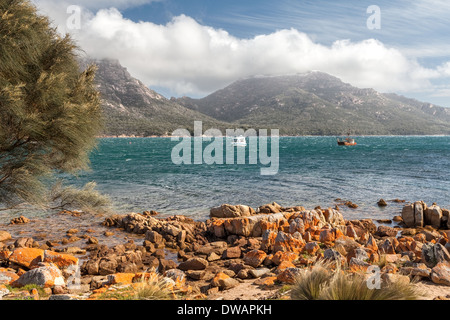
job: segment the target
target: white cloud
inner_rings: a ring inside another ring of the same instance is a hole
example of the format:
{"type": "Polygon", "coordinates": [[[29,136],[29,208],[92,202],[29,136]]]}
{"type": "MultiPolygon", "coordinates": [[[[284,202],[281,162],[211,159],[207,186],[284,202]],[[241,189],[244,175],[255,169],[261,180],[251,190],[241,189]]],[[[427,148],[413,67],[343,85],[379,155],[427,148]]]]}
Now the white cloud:
{"type": "MultiPolygon", "coordinates": [[[[83,11],[82,29],[73,33],[82,48],[91,56],[97,58],[116,58],[135,76],[151,87],[162,87],[175,94],[201,96],[221,88],[237,79],[258,75],[275,75],[301,73],[313,70],[318,70],[332,74],[353,85],[360,87],[370,87],[383,92],[424,90],[432,88],[431,80],[444,76],[444,66],[440,69],[432,69],[421,66],[414,58],[408,57],[397,49],[388,47],[379,41],[371,39],[358,42],[342,40],[327,46],[316,43],[306,34],[294,29],[287,29],[249,39],[240,39],[232,36],[225,31],[200,24],[190,17],[183,15],[176,17],[166,25],[159,25],[149,22],[135,22],[124,18],[119,10],[113,8],[99,10],[94,14],[88,10],[83,11]]],[[[59,14],[59,25],[65,25],[64,15],[59,14]]],[[[137,0],[133,3],[150,2],[145,0],[137,0]]],[[[123,1],[108,1],[120,5],[123,1]]],[[[34,0],[40,2],[52,0],[34,0]]]]}

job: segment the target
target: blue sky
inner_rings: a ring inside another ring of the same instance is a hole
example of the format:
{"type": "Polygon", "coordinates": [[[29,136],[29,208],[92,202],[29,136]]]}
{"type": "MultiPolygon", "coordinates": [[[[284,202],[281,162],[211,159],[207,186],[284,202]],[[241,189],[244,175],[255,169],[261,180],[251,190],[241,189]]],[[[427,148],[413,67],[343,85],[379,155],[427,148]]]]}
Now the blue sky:
{"type": "MultiPolygon", "coordinates": [[[[443,0],[390,1],[370,0],[339,1],[263,0],[254,1],[234,0],[219,1],[215,0],[119,0],[90,2],[86,0],[72,0],[70,3],[83,7],[84,23],[81,29],[73,32],[87,53],[98,58],[116,58],[129,69],[132,74],[154,89],[169,97],[185,95],[200,97],[220,88],[239,78],[262,74],[302,73],[312,69],[328,72],[358,87],[372,87],[383,92],[393,91],[411,97],[450,107],[450,2],[443,0]],[[370,30],[365,22],[372,15],[366,11],[370,5],[377,5],[381,11],[381,30],[370,30]]],[[[67,14],[64,10],[65,1],[48,0],[33,0],[42,11],[48,13],[63,30],[67,14]]]]}
{"type": "Polygon", "coordinates": [[[377,38],[386,44],[402,47],[422,47],[433,44],[439,46],[449,41],[450,27],[449,21],[450,11],[450,6],[445,6],[442,11],[431,1],[423,1],[424,5],[417,4],[421,1],[386,1],[374,0],[336,1],[263,0],[253,1],[231,0],[222,1],[212,0],[162,0],[135,7],[128,8],[122,11],[124,16],[134,21],[150,21],[160,24],[165,24],[171,21],[173,17],[184,14],[193,18],[200,23],[206,25],[224,29],[234,36],[241,38],[249,38],[283,29],[295,28],[310,35],[319,42],[325,44],[330,44],[336,40],[347,39],[358,41],[370,38],[377,38]],[[381,10],[382,26],[381,30],[369,30],[365,24],[370,15],[366,11],[370,5],[378,5],[381,10]]]}

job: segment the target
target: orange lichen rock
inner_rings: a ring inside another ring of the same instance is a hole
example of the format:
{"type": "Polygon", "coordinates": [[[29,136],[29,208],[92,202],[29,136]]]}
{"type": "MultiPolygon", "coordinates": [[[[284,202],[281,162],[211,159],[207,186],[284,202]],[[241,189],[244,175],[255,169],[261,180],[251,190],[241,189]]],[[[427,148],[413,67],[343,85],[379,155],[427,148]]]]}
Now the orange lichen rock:
{"type": "Polygon", "coordinates": [[[0,285],[10,285],[19,278],[19,274],[18,276],[16,273],[4,268],[0,268],[0,285]]]}
{"type": "Polygon", "coordinates": [[[335,240],[335,233],[333,232],[334,231],[329,229],[325,229],[321,231],[319,237],[319,242],[326,243],[333,243],[335,240]]]}
{"type": "Polygon", "coordinates": [[[108,275],[108,283],[112,285],[115,284],[123,284],[125,285],[133,283],[133,279],[134,280],[136,275],[133,273],[118,273],[116,274],[108,275]]]}
{"type": "Polygon", "coordinates": [[[296,268],[296,267],[292,262],[288,261],[282,261],[278,266],[276,269],[276,271],[281,272],[279,271],[283,271],[288,268],[296,268]]]}
{"type": "Polygon", "coordinates": [[[18,248],[13,251],[9,258],[9,261],[17,264],[24,267],[29,268],[43,261],[44,257],[44,250],[32,248],[18,248]]]}
{"type": "Polygon", "coordinates": [[[275,240],[277,236],[277,232],[271,231],[272,230],[267,230],[267,231],[263,233],[261,245],[261,250],[266,251],[271,251],[273,248],[274,243],[275,245],[275,240]]]}
{"type": "Polygon", "coordinates": [[[371,235],[369,235],[366,245],[366,248],[368,248],[376,252],[378,252],[379,249],[376,242],[375,238],[371,235]]]}
{"type": "Polygon", "coordinates": [[[284,233],[285,232],[279,232],[277,235],[273,248],[273,250],[275,253],[279,251],[286,252],[291,252],[298,253],[302,252],[304,247],[305,247],[306,243],[302,240],[294,238],[292,235],[284,233]]]}
{"type": "Polygon", "coordinates": [[[286,268],[285,270],[280,273],[277,277],[277,281],[288,284],[295,284],[297,280],[298,274],[299,276],[300,269],[296,268],[286,268]]]}
{"type": "Polygon", "coordinates": [[[287,252],[279,251],[275,253],[272,259],[272,262],[276,265],[280,265],[283,261],[291,262],[295,261],[299,259],[299,255],[293,252],[287,252]]]}
{"type": "Polygon", "coordinates": [[[224,220],[220,219],[217,219],[212,221],[212,231],[216,237],[221,238],[225,238],[226,236],[226,234],[224,224],[224,220]]]}
{"type": "Polygon", "coordinates": [[[64,269],[71,266],[77,266],[79,262],[79,259],[73,256],[68,254],[64,254],[46,250],[44,253],[44,262],[47,262],[52,263],[59,267],[60,269],[64,269]]]}
{"type": "Polygon", "coordinates": [[[12,251],[6,250],[1,250],[0,253],[0,260],[8,260],[12,253],[12,251]]]}
{"type": "Polygon", "coordinates": [[[251,266],[255,268],[259,267],[264,261],[267,256],[267,255],[264,251],[260,250],[253,250],[249,252],[244,256],[244,261],[246,264],[251,266]]]}
{"type": "Polygon", "coordinates": [[[220,282],[221,280],[225,280],[231,277],[228,276],[228,275],[222,272],[218,272],[214,278],[213,278],[211,282],[211,286],[215,287],[219,287],[220,286],[220,282]]]}

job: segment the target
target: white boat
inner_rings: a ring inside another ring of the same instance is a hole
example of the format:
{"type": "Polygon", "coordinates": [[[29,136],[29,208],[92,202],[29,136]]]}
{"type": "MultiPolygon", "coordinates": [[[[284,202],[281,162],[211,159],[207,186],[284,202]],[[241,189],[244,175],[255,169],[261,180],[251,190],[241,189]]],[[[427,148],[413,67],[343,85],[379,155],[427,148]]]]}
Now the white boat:
{"type": "Polygon", "coordinates": [[[233,140],[232,145],[235,146],[242,147],[246,147],[247,145],[247,144],[246,140],[244,136],[240,136],[238,137],[234,137],[233,140]]]}

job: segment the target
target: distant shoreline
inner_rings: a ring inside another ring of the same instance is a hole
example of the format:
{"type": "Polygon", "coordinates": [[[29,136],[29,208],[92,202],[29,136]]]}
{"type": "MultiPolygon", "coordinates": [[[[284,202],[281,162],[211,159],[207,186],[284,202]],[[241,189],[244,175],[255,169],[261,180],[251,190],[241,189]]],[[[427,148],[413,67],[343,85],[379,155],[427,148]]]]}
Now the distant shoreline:
{"type": "MultiPolygon", "coordinates": [[[[164,135],[158,136],[157,135],[151,136],[137,136],[133,135],[129,136],[125,135],[115,136],[104,135],[106,136],[98,136],[97,139],[106,139],[106,138],[110,139],[114,138],[121,139],[146,138],[182,138],[182,136],[168,136],[164,135]]],[[[353,135],[351,136],[357,138],[372,137],[450,137],[450,135],[444,134],[442,135],[353,135]]],[[[295,136],[287,135],[278,135],[283,138],[310,137],[333,137],[331,138],[346,136],[344,135],[299,135],[295,136]]],[[[218,137],[225,138],[228,136],[200,136],[203,137],[218,137]]],[[[191,135],[186,137],[192,137],[191,135]]]]}

